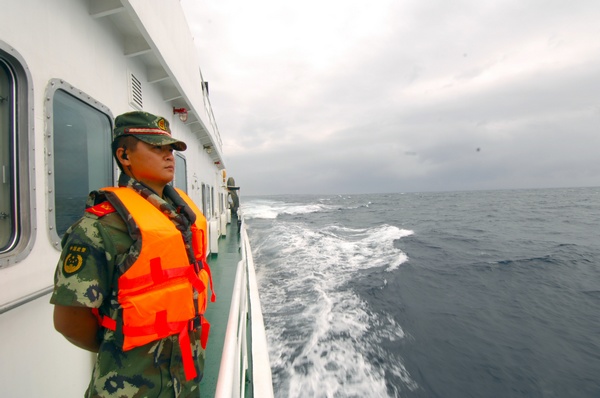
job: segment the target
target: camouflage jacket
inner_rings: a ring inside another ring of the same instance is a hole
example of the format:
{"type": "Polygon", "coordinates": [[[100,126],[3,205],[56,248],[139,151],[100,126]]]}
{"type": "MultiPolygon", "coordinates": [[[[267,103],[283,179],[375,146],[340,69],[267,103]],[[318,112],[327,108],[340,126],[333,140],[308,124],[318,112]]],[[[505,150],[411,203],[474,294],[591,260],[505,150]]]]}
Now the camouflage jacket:
{"type": "MultiPolygon", "coordinates": [[[[99,216],[86,212],[83,217],[69,228],[62,240],[62,253],[55,272],[55,286],[50,302],[55,304],[93,308],[98,308],[101,315],[107,315],[114,319],[118,318],[119,306],[117,299],[117,280],[119,276],[119,266],[131,250],[137,250],[126,223],[117,212],[99,216]]],[[[202,376],[205,354],[199,343],[199,332],[190,330],[193,356],[197,366],[198,376],[195,380],[186,381],[177,334],[127,351],[122,350],[115,332],[102,328],[101,344],[86,397],[199,397],[199,382],[202,376]]],[[[173,207],[137,182],[121,175],[119,185],[128,185],[137,190],[144,190],[143,196],[149,194],[154,196],[149,201],[163,209],[173,207]]],[[[92,193],[88,201],[88,207],[103,201],[103,196],[92,193]]]]}

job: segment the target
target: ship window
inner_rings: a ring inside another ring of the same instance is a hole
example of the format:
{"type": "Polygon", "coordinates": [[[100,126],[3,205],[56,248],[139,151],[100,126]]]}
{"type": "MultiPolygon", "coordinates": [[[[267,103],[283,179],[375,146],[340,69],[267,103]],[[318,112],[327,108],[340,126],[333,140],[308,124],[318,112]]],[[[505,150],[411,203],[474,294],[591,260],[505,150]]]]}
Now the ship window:
{"type": "Polygon", "coordinates": [[[30,78],[25,63],[17,52],[9,46],[0,41],[0,267],[11,265],[21,260],[30,252],[34,242],[35,216],[32,212],[34,199],[33,194],[33,132],[30,113],[32,98],[29,88],[30,78]]]}
{"type": "Polygon", "coordinates": [[[174,186],[182,190],[187,193],[187,171],[186,160],[184,156],[179,153],[175,153],[175,173],[174,186]]]}
{"type": "Polygon", "coordinates": [[[202,212],[204,216],[208,219],[210,215],[209,214],[207,211],[208,210],[207,205],[207,200],[208,196],[207,192],[208,188],[206,184],[202,183],[202,212]]]}
{"type": "Polygon", "coordinates": [[[211,194],[212,189],[209,185],[205,184],[203,184],[203,195],[202,193],[203,199],[203,213],[207,219],[213,218],[212,217],[212,192],[211,194]]]}
{"type": "Polygon", "coordinates": [[[14,111],[14,77],[7,63],[3,62],[0,57],[0,168],[0,252],[6,252],[12,248],[18,236],[18,223],[15,216],[18,215],[18,202],[15,188],[16,177],[15,173],[16,169],[15,148],[16,139],[15,135],[16,131],[16,126],[13,115],[14,111]]]}
{"type": "Polygon", "coordinates": [[[214,200],[214,189],[212,186],[210,189],[210,203],[211,219],[213,215],[214,216],[215,211],[214,200]]]}
{"type": "Polygon", "coordinates": [[[70,225],[82,216],[89,192],[107,186],[113,185],[113,169],[110,145],[112,137],[111,117],[106,108],[79,91],[60,81],[53,81],[49,90],[53,90],[52,99],[52,108],[47,110],[52,116],[51,131],[48,135],[51,139],[48,144],[51,160],[49,167],[50,180],[49,185],[54,187],[50,214],[51,234],[55,239],[54,244],[58,248],[58,238],[62,237],[70,225]]]}

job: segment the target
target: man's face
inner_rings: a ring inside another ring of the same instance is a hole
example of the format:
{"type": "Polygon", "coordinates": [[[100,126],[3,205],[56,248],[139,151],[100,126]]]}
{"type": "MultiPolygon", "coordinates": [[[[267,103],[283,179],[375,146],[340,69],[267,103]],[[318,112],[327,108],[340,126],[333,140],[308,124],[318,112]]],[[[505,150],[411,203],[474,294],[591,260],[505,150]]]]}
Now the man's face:
{"type": "Polygon", "coordinates": [[[128,158],[130,162],[130,172],[134,178],[152,188],[159,187],[161,192],[164,186],[173,180],[175,171],[175,162],[172,145],[151,145],[139,140],[134,151],[128,152],[128,158]]]}

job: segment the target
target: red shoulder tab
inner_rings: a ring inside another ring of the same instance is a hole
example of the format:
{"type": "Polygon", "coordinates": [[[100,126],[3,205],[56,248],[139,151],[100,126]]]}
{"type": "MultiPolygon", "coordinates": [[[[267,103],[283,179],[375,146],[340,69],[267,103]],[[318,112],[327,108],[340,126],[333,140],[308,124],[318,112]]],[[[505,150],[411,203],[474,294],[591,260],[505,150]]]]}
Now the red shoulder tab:
{"type": "Polygon", "coordinates": [[[101,217],[114,212],[116,211],[115,209],[110,202],[106,201],[92,207],[86,209],[85,211],[95,215],[99,217],[101,217]]]}

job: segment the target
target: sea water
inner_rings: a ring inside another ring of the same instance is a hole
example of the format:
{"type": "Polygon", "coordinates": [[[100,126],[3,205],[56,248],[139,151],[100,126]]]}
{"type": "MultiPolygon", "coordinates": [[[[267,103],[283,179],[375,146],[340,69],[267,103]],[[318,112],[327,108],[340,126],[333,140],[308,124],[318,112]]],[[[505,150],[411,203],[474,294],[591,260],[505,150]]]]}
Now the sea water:
{"type": "Polygon", "coordinates": [[[287,397],[600,397],[600,188],[351,195],[302,195],[243,198],[243,208],[253,249],[270,352],[276,397],[287,397]]]}

